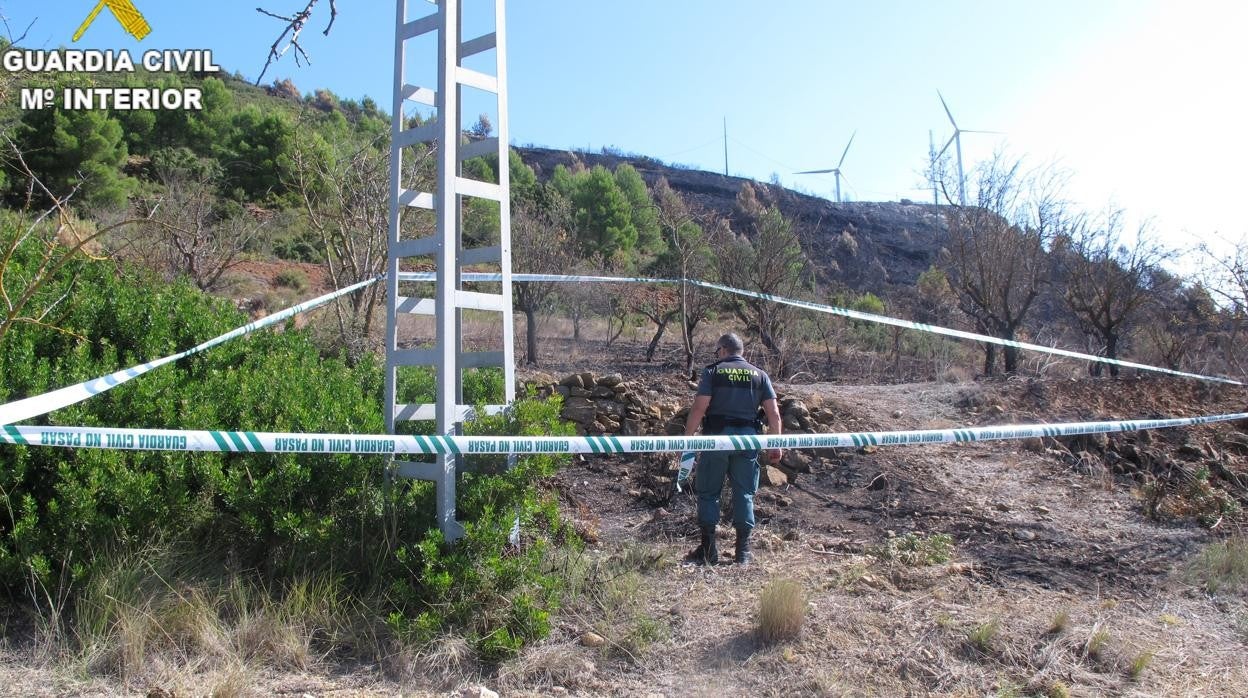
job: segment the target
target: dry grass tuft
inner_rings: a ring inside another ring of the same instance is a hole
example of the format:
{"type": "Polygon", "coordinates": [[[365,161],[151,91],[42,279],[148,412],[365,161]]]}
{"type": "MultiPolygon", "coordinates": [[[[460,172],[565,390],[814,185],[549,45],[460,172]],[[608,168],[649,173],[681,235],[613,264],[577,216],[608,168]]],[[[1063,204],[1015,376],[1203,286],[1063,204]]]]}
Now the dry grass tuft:
{"type": "Polygon", "coordinates": [[[235,663],[226,667],[210,681],[210,688],[208,694],[213,698],[240,698],[258,694],[253,688],[257,682],[255,673],[246,665],[241,663],[235,663]]]}
{"type": "Polygon", "coordinates": [[[561,642],[544,644],[524,653],[504,666],[499,672],[500,688],[523,689],[538,686],[562,686],[566,688],[576,688],[585,684],[597,670],[595,664],[585,656],[585,650],[575,643],[561,642]]]}
{"type": "Polygon", "coordinates": [[[1150,649],[1142,652],[1133,659],[1129,668],[1129,675],[1134,680],[1138,680],[1155,658],[1156,652],[1150,649]]]}
{"type": "Polygon", "coordinates": [[[908,566],[925,566],[945,563],[950,560],[954,546],[952,537],[948,534],[934,534],[926,537],[916,533],[907,533],[888,540],[886,544],[877,549],[875,553],[884,562],[895,562],[908,566]]]}
{"type": "Polygon", "coordinates": [[[1111,637],[1109,632],[1098,623],[1094,625],[1092,631],[1084,645],[1084,653],[1086,657],[1096,660],[1102,659],[1111,637]]]}
{"type": "Polygon", "coordinates": [[[758,633],[761,640],[766,643],[785,641],[796,638],[800,633],[808,608],[808,602],[805,590],[797,581],[789,579],[779,579],[771,582],[764,588],[760,596],[760,606],[758,616],[758,633]]]}
{"type": "Polygon", "coordinates": [[[1070,619],[1070,613],[1068,609],[1064,609],[1054,614],[1046,634],[1055,635],[1063,633],[1068,628],[1070,619]]]}
{"type": "Polygon", "coordinates": [[[971,629],[967,634],[967,641],[969,645],[980,653],[988,654],[994,651],[994,643],[1000,632],[1001,625],[999,618],[993,618],[971,629]]]}
{"type": "MultiPolygon", "coordinates": [[[[82,592],[75,607],[75,637],[62,648],[89,673],[118,677],[131,684],[160,676],[176,681],[178,676],[221,677],[219,693],[233,695],[231,676],[243,675],[257,667],[301,672],[315,670],[334,647],[350,646],[357,654],[379,656],[384,641],[361,608],[363,601],[351,599],[335,576],[318,576],[295,582],[275,591],[246,576],[205,573],[193,556],[175,554],[172,547],[154,546],[137,554],[117,557],[112,567],[96,577],[82,592]]],[[[212,679],[205,678],[195,684],[214,691],[212,679]]],[[[238,679],[240,687],[248,685],[250,678],[238,679]]]]}
{"type": "Polygon", "coordinates": [[[1248,537],[1237,535],[1224,540],[1211,544],[1192,560],[1187,569],[1186,576],[1189,581],[1204,587],[1211,594],[1224,590],[1231,591],[1240,591],[1248,589],[1248,537]]]}
{"type": "Polygon", "coordinates": [[[477,672],[476,655],[470,642],[465,638],[453,635],[443,635],[420,648],[403,648],[394,659],[399,666],[398,676],[401,680],[409,681],[419,677],[446,688],[459,683],[466,677],[476,676],[477,672]]]}
{"type": "Polygon", "coordinates": [[[656,618],[647,611],[649,594],[644,574],[669,567],[672,563],[663,550],[655,551],[652,546],[628,545],[606,558],[575,550],[550,561],[551,571],[561,576],[566,585],[568,603],[566,613],[584,628],[592,628],[607,640],[606,651],[623,657],[635,664],[641,663],[657,644],[670,638],[671,630],[666,621],[656,618]]]}

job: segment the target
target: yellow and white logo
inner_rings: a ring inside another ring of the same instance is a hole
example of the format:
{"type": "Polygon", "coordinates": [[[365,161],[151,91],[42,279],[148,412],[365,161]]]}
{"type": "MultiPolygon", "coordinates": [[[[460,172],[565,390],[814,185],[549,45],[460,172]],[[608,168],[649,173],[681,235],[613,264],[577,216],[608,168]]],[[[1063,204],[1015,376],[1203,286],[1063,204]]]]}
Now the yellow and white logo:
{"type": "Polygon", "coordinates": [[[72,40],[76,42],[84,35],[86,31],[105,7],[109,9],[125,30],[137,40],[141,41],[151,32],[151,28],[144,16],[140,13],[131,0],[100,0],[74,35],[72,40]]]}

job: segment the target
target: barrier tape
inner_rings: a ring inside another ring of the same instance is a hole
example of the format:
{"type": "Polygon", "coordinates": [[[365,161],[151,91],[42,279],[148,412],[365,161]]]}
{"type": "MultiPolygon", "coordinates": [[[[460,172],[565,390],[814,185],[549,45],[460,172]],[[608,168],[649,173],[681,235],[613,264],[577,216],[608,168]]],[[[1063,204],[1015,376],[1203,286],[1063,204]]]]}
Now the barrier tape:
{"type": "MultiPolygon", "coordinates": [[[[754,298],[863,321],[894,326],[941,335],[1079,359],[1206,381],[1245,386],[1243,382],[1223,377],[1198,374],[1041,345],[999,338],[966,331],[910,321],[850,309],[781,297],[693,279],[685,279],[687,284],[731,294],[754,298]]],[[[639,277],[568,276],[562,275],[511,274],[513,282],[567,282],[679,284],[682,280],[639,277]]],[[[500,282],[502,275],[487,273],[464,273],[462,279],[469,282],[500,282]]],[[[435,278],[431,272],[400,273],[400,279],[410,281],[431,281],[435,278]]]]}
{"type": "MultiPolygon", "coordinates": [[[[379,276],[297,305],[229,332],[185,351],[82,383],[0,406],[0,424],[11,424],[80,402],[158,367],[207,349],[229,340],[284,320],[372,284],[385,277],[379,276]]],[[[898,319],[854,310],[754,292],[708,282],[689,279],[685,282],[700,287],[859,320],[1004,346],[1206,381],[1235,385],[1245,385],[1240,381],[1222,377],[1197,374],[1029,343],[1002,339],[970,332],[898,319]]],[[[580,275],[511,274],[512,282],[546,282],[679,284],[682,280],[641,277],[616,277],[580,275]]],[[[501,273],[462,273],[461,279],[466,282],[502,282],[501,273]]],[[[399,280],[409,282],[429,282],[437,279],[434,272],[400,272],[399,280]]]]}
{"type": "Polygon", "coordinates": [[[83,401],[164,365],[203,351],[235,338],[283,321],[298,314],[320,306],[377,282],[381,276],[315,298],[235,329],[187,350],[112,373],[108,375],[35,396],[0,405],[0,424],[10,424],[44,414],[83,401]]]}
{"type": "Polygon", "coordinates": [[[492,454],[589,453],[600,454],[695,451],[746,451],[764,449],[810,449],[973,442],[1135,431],[1248,419],[1248,412],[1186,418],[973,427],[957,429],[819,434],[694,436],[690,437],[609,436],[563,437],[377,435],[128,429],[6,426],[0,428],[0,444],[97,449],[201,452],[361,454],[492,454]]]}
{"type": "Polygon", "coordinates": [[[829,306],[737,289],[708,282],[689,280],[691,284],[703,287],[850,318],[948,336],[984,342],[1021,349],[1034,351],[1177,376],[1235,385],[1245,385],[1243,382],[1223,377],[1202,375],[1170,369],[1040,345],[988,336],[960,330],[902,320],[854,310],[829,306]]]}

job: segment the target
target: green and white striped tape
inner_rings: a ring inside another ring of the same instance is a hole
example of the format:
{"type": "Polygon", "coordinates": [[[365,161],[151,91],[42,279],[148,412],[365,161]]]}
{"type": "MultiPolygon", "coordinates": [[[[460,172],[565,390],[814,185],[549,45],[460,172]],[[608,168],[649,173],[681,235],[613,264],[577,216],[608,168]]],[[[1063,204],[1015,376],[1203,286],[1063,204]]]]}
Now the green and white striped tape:
{"type": "MultiPolygon", "coordinates": [[[[112,374],[35,396],[0,405],[0,424],[12,424],[80,402],[154,369],[262,328],[270,326],[375,283],[385,277],[377,277],[308,301],[243,326],[185,351],[116,372],[112,374]]],[[[748,291],[718,284],[689,279],[687,283],[700,287],[859,320],[1004,346],[1206,381],[1237,385],[1245,383],[1224,377],[1203,375],[1028,343],[1008,340],[954,329],[914,322],[843,308],[748,291]]],[[[512,274],[513,282],[620,283],[678,284],[682,280],[639,277],[611,277],[607,276],[512,274]]],[[[463,273],[462,280],[466,282],[500,282],[503,275],[496,273],[463,273]]],[[[428,282],[436,278],[431,272],[404,272],[399,275],[401,281],[428,282]]]]}
{"type": "Polygon", "coordinates": [[[764,449],[814,449],[972,442],[1122,432],[1197,425],[1248,419],[1248,413],[1227,414],[1184,418],[992,426],[951,429],[817,434],[686,436],[667,437],[619,436],[555,437],[320,434],[237,431],[212,431],[8,426],[0,427],[0,444],[55,447],[124,450],[255,453],[390,454],[506,454],[527,455],[545,453],[614,454],[631,453],[699,451],[750,451],[764,449]]]}

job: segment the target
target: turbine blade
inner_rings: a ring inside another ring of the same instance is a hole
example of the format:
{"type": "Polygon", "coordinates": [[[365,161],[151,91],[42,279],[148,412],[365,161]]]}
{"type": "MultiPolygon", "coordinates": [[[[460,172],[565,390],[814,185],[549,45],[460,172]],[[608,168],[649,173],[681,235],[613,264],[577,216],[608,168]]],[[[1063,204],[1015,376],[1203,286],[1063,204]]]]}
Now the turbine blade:
{"type": "Polygon", "coordinates": [[[955,128],[955,131],[960,130],[945,101],[942,94],[938,91],[938,96],[947,115],[949,119],[955,128]]]}
{"type": "Polygon", "coordinates": [[[994,135],[1008,135],[1004,132],[983,130],[962,130],[963,133],[993,134],[994,135]]]}
{"type": "Polygon", "coordinates": [[[935,159],[939,159],[948,149],[954,142],[956,140],[958,132],[956,130],[955,133],[944,146],[937,154],[935,159]]]}
{"type": "Polygon", "coordinates": [[[851,138],[849,140],[840,160],[838,163],[837,168],[839,169],[843,163],[846,157],[850,147],[856,135],[856,130],[851,134],[851,138]]]}
{"type": "Polygon", "coordinates": [[[794,174],[819,174],[832,173],[836,171],[834,167],[834,169],[826,169],[806,171],[795,172],[794,174]]]}

